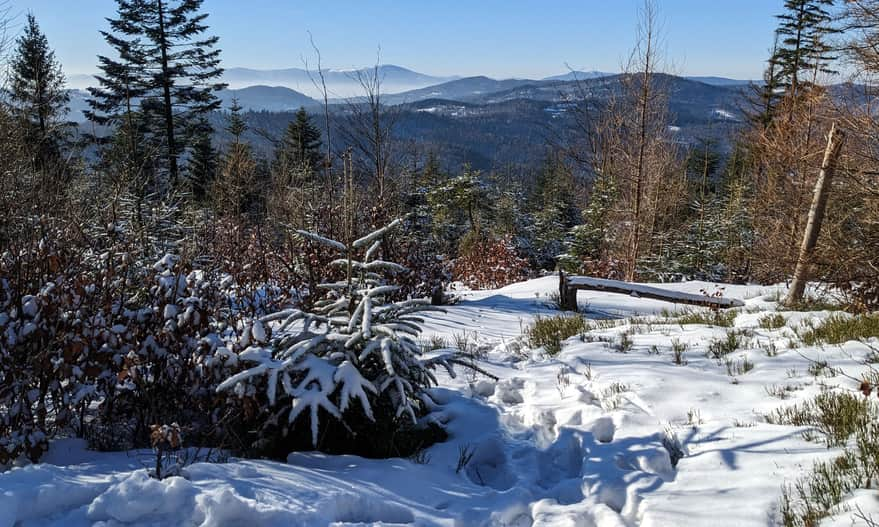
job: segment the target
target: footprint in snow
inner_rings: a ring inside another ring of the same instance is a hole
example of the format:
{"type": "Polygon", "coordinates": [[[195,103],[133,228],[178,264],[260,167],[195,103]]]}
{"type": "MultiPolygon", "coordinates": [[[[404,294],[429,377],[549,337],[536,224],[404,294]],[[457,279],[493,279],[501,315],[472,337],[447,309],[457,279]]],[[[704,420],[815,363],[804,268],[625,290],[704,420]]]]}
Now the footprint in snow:
{"type": "Polygon", "coordinates": [[[524,403],[524,398],[522,394],[522,390],[525,384],[523,379],[519,378],[512,378],[498,382],[495,387],[494,391],[494,395],[502,404],[512,405],[524,403]]]}

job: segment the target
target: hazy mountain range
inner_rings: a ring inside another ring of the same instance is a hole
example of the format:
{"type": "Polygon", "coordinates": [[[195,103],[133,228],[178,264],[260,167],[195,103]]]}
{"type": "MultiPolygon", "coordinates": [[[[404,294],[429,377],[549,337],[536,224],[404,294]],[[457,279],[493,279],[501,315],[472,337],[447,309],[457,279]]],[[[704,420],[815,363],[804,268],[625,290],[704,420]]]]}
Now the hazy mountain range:
{"type": "MultiPolygon", "coordinates": [[[[600,79],[614,78],[617,74],[597,71],[573,71],[540,79],[493,79],[485,76],[461,77],[441,77],[424,74],[394,65],[381,65],[379,71],[385,103],[390,104],[405,104],[431,99],[440,99],[464,102],[490,103],[517,98],[528,98],[542,100],[555,100],[560,93],[567,93],[566,97],[573,97],[581,84],[600,79]]],[[[320,80],[315,73],[301,68],[263,70],[244,68],[230,68],[225,71],[223,81],[229,84],[229,89],[221,91],[219,95],[224,107],[230,106],[234,97],[245,110],[276,112],[291,111],[303,106],[309,108],[318,105],[322,97],[318,84],[320,80]]],[[[358,70],[324,70],[324,77],[331,103],[338,104],[354,100],[364,92],[358,78],[374,74],[370,67],[358,70]]],[[[68,80],[71,90],[70,116],[72,120],[83,121],[82,112],[86,107],[87,94],[83,89],[96,83],[94,77],[87,75],[72,75],[68,80]]],[[[750,81],[715,77],[684,77],[689,80],[716,87],[736,87],[744,85],[750,81]]]]}
{"type": "MultiPolygon", "coordinates": [[[[238,89],[257,86],[285,87],[317,98],[322,93],[319,87],[321,80],[316,70],[312,71],[302,68],[268,69],[258,69],[235,67],[225,70],[221,80],[231,89],[238,89]]],[[[458,78],[454,76],[446,77],[428,75],[393,65],[382,65],[378,67],[383,91],[390,93],[403,92],[441,83],[458,78]]],[[[338,98],[350,97],[363,92],[358,77],[373,75],[373,67],[347,70],[323,69],[323,80],[326,84],[330,96],[338,98]]],[[[93,75],[70,75],[67,80],[70,87],[74,89],[84,89],[95,84],[93,75]]]]}

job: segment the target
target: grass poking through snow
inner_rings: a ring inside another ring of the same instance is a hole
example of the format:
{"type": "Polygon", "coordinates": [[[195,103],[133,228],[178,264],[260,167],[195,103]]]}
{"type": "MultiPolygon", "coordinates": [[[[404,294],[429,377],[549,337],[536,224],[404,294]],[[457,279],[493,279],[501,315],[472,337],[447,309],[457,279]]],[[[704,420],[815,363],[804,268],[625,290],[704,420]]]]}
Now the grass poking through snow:
{"type": "Polygon", "coordinates": [[[779,424],[814,427],[823,437],[828,447],[843,446],[850,437],[857,432],[864,429],[879,416],[873,401],[858,393],[834,391],[825,391],[810,401],[795,405],[780,408],[764,416],[769,424],[779,424]]]}
{"type": "Polygon", "coordinates": [[[732,327],[738,313],[733,310],[718,310],[716,311],[695,311],[683,314],[675,321],[681,325],[703,324],[705,325],[725,327],[732,327]]]}
{"type": "Polygon", "coordinates": [[[707,356],[717,360],[721,360],[728,355],[745,347],[747,343],[747,332],[743,330],[729,330],[723,339],[716,339],[711,342],[708,347],[707,356]]]}
{"type": "Polygon", "coordinates": [[[815,327],[805,332],[802,336],[803,342],[807,345],[813,345],[821,343],[832,344],[838,344],[853,340],[859,340],[874,337],[879,337],[879,314],[869,314],[854,316],[848,316],[839,314],[831,316],[815,327]]]}
{"type": "Polygon", "coordinates": [[[578,316],[566,316],[561,315],[550,317],[537,317],[531,325],[524,332],[529,345],[533,348],[543,347],[547,354],[554,356],[561,352],[561,342],[566,339],[579,334],[585,334],[589,328],[585,318],[578,316]]]}
{"type": "Polygon", "coordinates": [[[760,318],[758,322],[760,328],[768,330],[772,330],[779,329],[785,326],[786,322],[786,318],[780,314],[770,314],[760,318]]]}

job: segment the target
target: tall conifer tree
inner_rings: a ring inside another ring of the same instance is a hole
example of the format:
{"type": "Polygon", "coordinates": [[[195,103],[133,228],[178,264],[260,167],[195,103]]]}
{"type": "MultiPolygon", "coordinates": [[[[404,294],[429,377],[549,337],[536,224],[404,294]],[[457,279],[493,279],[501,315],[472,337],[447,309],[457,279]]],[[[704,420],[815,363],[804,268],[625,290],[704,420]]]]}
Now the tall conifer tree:
{"type": "Polygon", "coordinates": [[[306,168],[313,171],[321,159],[321,133],[313,123],[305,108],[301,107],[298,111],[294,120],[290,122],[276,154],[276,162],[288,168],[306,168]]]}
{"type": "Polygon", "coordinates": [[[226,130],[233,138],[224,157],[219,173],[213,185],[213,198],[221,214],[239,218],[246,214],[258,212],[261,196],[261,192],[257,183],[259,175],[257,162],[254,158],[250,144],[241,139],[247,128],[247,124],[241,114],[242,109],[237,100],[233,99],[226,130]]]}
{"type": "Polygon", "coordinates": [[[216,177],[218,166],[218,154],[212,143],[212,130],[206,119],[199,122],[192,148],[192,156],[187,166],[189,185],[193,195],[196,199],[200,200],[205,198],[216,177]]]}
{"type": "Polygon", "coordinates": [[[171,186],[177,184],[179,157],[191,144],[200,117],[219,108],[220,102],[214,93],[226,86],[217,80],[222,74],[218,49],[214,49],[219,37],[205,37],[207,13],[199,13],[203,0],[117,0],[117,17],[109,19],[110,31],[103,31],[102,35],[115,52],[115,57],[99,56],[99,64],[102,74],[97,77],[101,87],[91,89],[90,110],[86,115],[99,124],[120,124],[136,104],[148,124],[152,138],[161,148],[171,186]]]}
{"type": "Polygon", "coordinates": [[[832,26],[832,16],[829,10],[833,5],[833,0],[787,0],[784,2],[785,12],[777,16],[780,22],[777,32],[780,38],[771,60],[777,68],[781,86],[794,96],[800,95],[801,88],[810,86],[809,77],[818,72],[833,73],[826,65],[836,58],[826,37],[838,31],[832,26]]]}
{"type": "Polygon", "coordinates": [[[25,144],[31,146],[34,160],[38,167],[43,167],[57,157],[60,143],[63,138],[64,125],[63,120],[70,97],[65,89],[65,78],[45,35],[41,31],[34,15],[28,14],[24,33],[17,41],[17,46],[11,64],[10,100],[15,111],[23,123],[25,144]]]}

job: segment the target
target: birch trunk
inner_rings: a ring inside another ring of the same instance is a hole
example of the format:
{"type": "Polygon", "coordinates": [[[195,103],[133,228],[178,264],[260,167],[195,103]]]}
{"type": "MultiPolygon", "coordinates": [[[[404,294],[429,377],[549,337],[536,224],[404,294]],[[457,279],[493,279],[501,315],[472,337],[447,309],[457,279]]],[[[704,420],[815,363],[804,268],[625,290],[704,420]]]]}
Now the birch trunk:
{"type": "Polygon", "coordinates": [[[796,304],[803,299],[811,261],[823,221],[832,181],[845,136],[843,132],[837,129],[833,122],[828,138],[827,145],[818,178],[816,182],[811,206],[793,278],[788,295],[784,301],[786,305],[796,304]]]}

